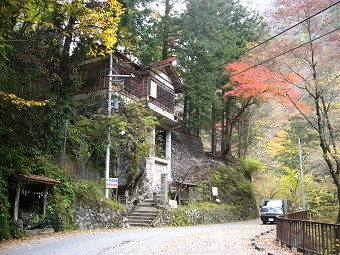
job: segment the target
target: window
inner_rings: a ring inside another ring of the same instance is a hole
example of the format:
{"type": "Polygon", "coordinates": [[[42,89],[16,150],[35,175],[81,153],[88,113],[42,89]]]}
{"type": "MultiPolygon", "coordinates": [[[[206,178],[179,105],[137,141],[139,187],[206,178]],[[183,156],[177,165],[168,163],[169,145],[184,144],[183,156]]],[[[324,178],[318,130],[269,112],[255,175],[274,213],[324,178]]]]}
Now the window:
{"type": "Polygon", "coordinates": [[[99,67],[95,68],[92,68],[84,70],[82,70],[80,76],[81,76],[82,84],[83,87],[92,86],[94,86],[98,84],[99,83],[100,69],[99,67]]]}
{"type": "Polygon", "coordinates": [[[163,85],[164,86],[157,86],[157,100],[168,107],[172,109],[174,108],[175,102],[174,91],[170,88],[163,85]]]}
{"type": "Polygon", "coordinates": [[[175,94],[174,89],[171,88],[159,82],[151,81],[149,91],[149,96],[150,96],[155,99],[156,99],[156,101],[162,104],[171,109],[174,109],[175,103],[175,94]]]}

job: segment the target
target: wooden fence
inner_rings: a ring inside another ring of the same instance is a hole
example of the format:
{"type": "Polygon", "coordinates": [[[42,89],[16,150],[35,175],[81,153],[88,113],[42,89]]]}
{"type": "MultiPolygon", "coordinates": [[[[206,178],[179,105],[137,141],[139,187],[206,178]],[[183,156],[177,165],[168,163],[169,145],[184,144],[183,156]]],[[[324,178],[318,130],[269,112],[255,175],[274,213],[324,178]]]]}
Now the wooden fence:
{"type": "Polygon", "coordinates": [[[333,224],[321,222],[311,221],[310,213],[306,211],[302,212],[294,213],[277,217],[277,239],[282,243],[290,247],[295,247],[299,251],[304,252],[304,254],[340,254],[340,224],[333,224]]]}

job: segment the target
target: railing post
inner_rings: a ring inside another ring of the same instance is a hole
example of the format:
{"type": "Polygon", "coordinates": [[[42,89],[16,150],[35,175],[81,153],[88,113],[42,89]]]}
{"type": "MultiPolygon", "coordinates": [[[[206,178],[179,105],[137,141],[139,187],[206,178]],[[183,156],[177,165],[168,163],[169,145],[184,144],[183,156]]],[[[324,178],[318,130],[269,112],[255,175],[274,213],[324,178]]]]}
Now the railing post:
{"type": "Polygon", "coordinates": [[[339,226],[335,226],[335,235],[336,239],[335,242],[336,250],[336,254],[339,254],[340,252],[340,231],[339,226]]]}

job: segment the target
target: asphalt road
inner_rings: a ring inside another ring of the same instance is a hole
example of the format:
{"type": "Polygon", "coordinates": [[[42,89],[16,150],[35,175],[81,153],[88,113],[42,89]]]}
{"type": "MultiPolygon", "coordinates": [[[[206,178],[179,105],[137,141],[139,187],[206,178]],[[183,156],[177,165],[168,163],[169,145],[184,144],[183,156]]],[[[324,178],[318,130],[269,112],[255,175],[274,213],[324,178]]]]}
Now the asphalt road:
{"type": "Polygon", "coordinates": [[[0,246],[0,255],[88,255],[147,254],[163,255],[168,254],[228,254],[232,255],[245,254],[254,254],[254,247],[251,246],[251,238],[266,231],[275,227],[275,225],[263,225],[261,221],[257,220],[255,221],[248,221],[225,224],[182,227],[146,228],[133,228],[122,230],[83,232],[56,234],[50,236],[38,237],[26,240],[18,241],[0,246]]]}

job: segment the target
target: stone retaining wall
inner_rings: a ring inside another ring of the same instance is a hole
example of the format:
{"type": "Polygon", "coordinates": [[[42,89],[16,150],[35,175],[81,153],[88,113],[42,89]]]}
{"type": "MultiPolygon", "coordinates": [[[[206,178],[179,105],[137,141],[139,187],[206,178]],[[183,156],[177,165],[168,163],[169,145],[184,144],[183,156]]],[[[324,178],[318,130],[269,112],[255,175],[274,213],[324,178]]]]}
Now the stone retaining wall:
{"type": "Polygon", "coordinates": [[[172,131],[172,161],[171,165],[172,171],[172,176],[174,180],[179,180],[184,177],[190,168],[190,167],[199,162],[203,161],[207,161],[212,160],[206,156],[203,147],[201,138],[195,137],[188,134],[177,131],[172,131]]]}
{"type": "Polygon", "coordinates": [[[104,202],[97,203],[96,205],[87,204],[83,201],[78,201],[73,205],[73,210],[74,222],[80,230],[97,229],[109,229],[113,228],[122,227],[123,221],[123,212],[114,208],[110,207],[109,205],[104,202]]]}
{"type": "Polygon", "coordinates": [[[258,218],[258,214],[251,214],[246,215],[243,213],[236,210],[232,210],[225,208],[203,209],[190,209],[179,208],[175,209],[167,210],[162,211],[158,219],[154,222],[153,226],[183,226],[187,225],[210,224],[215,224],[231,222],[239,221],[244,220],[254,219],[258,218]]]}

